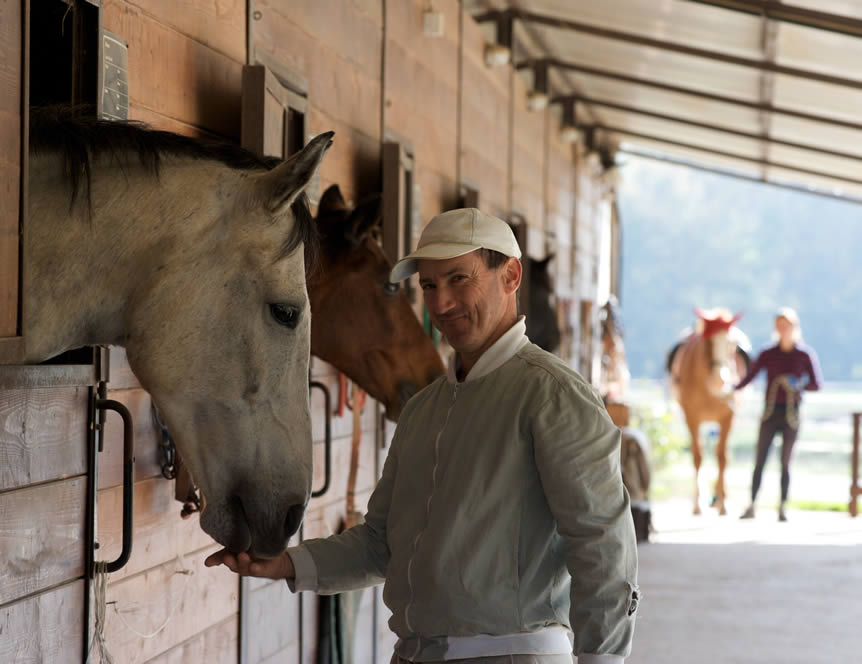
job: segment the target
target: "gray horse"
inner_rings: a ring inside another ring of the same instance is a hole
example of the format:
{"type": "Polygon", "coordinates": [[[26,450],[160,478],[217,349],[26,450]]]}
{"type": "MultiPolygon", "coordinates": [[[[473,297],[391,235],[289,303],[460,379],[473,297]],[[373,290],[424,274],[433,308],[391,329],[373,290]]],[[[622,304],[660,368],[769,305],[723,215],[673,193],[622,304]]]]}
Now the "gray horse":
{"type": "Polygon", "coordinates": [[[272,170],[252,154],[232,146],[206,143],[128,123],[113,123],[79,116],[74,110],[53,108],[32,113],[29,210],[24,247],[24,324],[27,362],[40,362],[67,349],[94,344],[124,345],[133,372],[156,402],[205,500],[200,526],[218,542],[232,550],[265,557],[279,554],[299,525],[310,493],[312,450],[308,395],[310,321],[303,248],[313,236],[313,223],[303,193],[331,142],[332,132],[318,136],[302,152],[272,170]]]}

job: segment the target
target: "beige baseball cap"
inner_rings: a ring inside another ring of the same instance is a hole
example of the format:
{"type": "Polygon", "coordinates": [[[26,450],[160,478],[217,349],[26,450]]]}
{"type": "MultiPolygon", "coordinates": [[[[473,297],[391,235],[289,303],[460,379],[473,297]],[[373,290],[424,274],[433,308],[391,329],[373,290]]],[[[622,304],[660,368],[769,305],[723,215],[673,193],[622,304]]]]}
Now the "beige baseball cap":
{"type": "Polygon", "coordinates": [[[475,208],[463,208],[449,211],[432,218],[422,233],[416,250],[398,262],[393,268],[390,275],[390,281],[395,284],[409,277],[418,271],[417,260],[422,259],[443,260],[465,255],[481,248],[496,251],[510,257],[521,258],[521,252],[512,229],[505,221],[482,212],[475,208]]]}

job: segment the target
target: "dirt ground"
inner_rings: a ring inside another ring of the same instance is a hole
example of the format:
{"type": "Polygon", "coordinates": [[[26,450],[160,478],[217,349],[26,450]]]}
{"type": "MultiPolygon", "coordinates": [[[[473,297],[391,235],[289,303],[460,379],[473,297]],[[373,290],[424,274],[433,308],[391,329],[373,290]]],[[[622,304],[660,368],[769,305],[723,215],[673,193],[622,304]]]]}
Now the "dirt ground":
{"type": "Polygon", "coordinates": [[[774,509],[761,509],[753,521],[740,521],[737,513],[721,518],[711,509],[698,518],[691,515],[690,501],[681,500],[654,505],[654,532],[650,542],[639,546],[641,601],[632,653],[626,664],[796,664],[822,664],[862,662],[862,517],[852,519],[845,513],[789,511],[789,522],[779,523],[774,509]]]}

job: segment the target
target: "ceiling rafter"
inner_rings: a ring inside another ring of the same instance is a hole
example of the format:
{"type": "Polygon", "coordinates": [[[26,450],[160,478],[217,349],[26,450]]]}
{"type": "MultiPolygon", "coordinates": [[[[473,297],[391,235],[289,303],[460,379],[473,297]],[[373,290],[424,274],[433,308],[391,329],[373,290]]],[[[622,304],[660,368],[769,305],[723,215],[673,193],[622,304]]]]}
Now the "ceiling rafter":
{"type": "MultiPolygon", "coordinates": [[[[617,102],[579,95],[556,96],[551,100],[556,103],[563,103],[568,101],[640,115],[657,119],[686,125],[707,130],[720,132],[756,141],[764,140],[762,134],[744,131],[725,126],[700,121],[680,116],[650,110],[617,102]]],[[[772,144],[819,153],[829,156],[853,160],[862,160],[862,154],[858,154],[814,146],[776,138],[768,139],[772,144]]]]}
{"type": "Polygon", "coordinates": [[[699,163],[677,158],[667,155],[659,155],[629,146],[621,146],[619,152],[641,158],[684,167],[724,176],[802,193],[815,195],[835,200],[858,204],[862,204],[862,196],[844,195],[834,193],[821,189],[770,180],[764,180],[754,175],[749,176],[742,173],[704,165],[699,163]]]}
{"type": "MultiPolygon", "coordinates": [[[[673,93],[681,94],[758,111],[762,111],[808,121],[826,124],[857,131],[862,131],[862,123],[809,113],[775,105],[741,99],[671,84],[659,81],[569,62],[547,57],[550,67],[565,69],[589,76],[608,79],[651,88],[673,93]]],[[[529,67],[533,61],[527,61],[516,65],[519,69],[529,67]]]]}
{"type": "Polygon", "coordinates": [[[862,180],[793,165],[781,163],[750,156],[698,145],[654,135],[605,124],[595,124],[594,128],[606,132],[655,142],[723,157],[748,162],[762,167],[775,168],[796,172],[808,175],[848,183],[862,188],[862,180]]]}
{"type": "Polygon", "coordinates": [[[848,15],[841,15],[812,9],[805,7],[788,5],[774,0],[686,0],[690,2],[759,15],[764,15],[771,20],[794,24],[809,28],[822,30],[857,37],[862,37],[862,20],[848,15]]]}
{"type": "Polygon", "coordinates": [[[518,20],[565,30],[584,33],[606,39],[625,42],[633,44],[748,68],[780,74],[858,90],[862,90],[862,79],[855,79],[761,60],[688,45],[629,32],[621,31],[567,19],[516,9],[509,9],[501,11],[493,11],[473,17],[478,22],[485,22],[498,19],[501,13],[507,14],[518,20]]]}

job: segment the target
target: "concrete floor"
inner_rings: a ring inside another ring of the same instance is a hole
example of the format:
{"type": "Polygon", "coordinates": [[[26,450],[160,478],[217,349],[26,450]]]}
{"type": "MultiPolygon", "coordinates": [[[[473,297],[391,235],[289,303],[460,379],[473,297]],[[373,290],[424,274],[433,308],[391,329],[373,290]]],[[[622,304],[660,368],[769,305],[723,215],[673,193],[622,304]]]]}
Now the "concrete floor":
{"type": "Polygon", "coordinates": [[[789,511],[787,523],[778,523],[775,509],[761,509],[753,521],[740,521],[737,514],[721,518],[711,509],[698,518],[691,515],[689,501],[654,505],[654,533],[650,542],[639,546],[641,602],[632,653],[626,664],[855,664],[862,663],[862,516],[852,520],[846,513],[789,511]]]}

